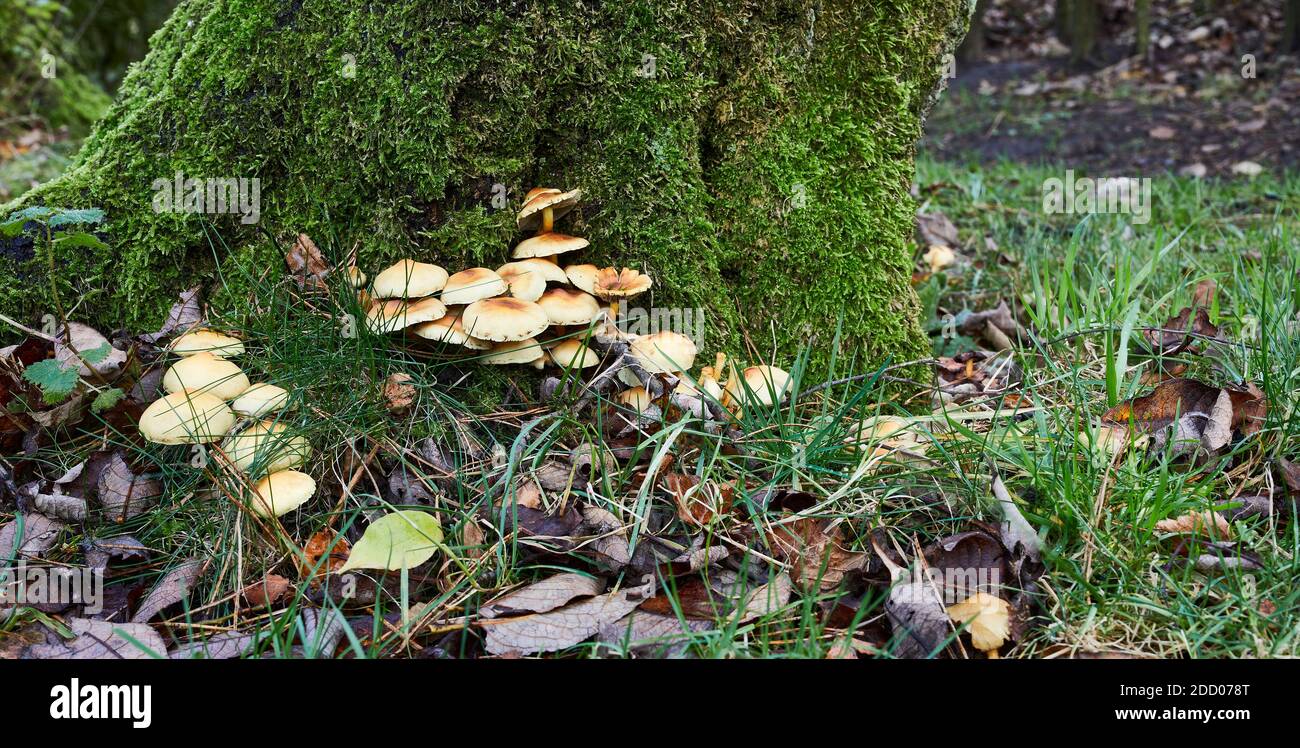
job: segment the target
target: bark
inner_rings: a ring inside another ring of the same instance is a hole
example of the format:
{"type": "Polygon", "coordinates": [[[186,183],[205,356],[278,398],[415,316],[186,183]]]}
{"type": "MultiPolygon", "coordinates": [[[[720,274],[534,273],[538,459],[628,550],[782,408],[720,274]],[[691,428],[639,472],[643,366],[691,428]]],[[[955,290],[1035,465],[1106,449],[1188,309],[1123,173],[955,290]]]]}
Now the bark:
{"type": "MultiPolygon", "coordinates": [[[[656,277],[647,307],[706,310],[706,347],[739,350],[744,335],[762,355],[790,356],[800,345],[816,342],[822,363],[841,319],[843,354],[862,362],[913,357],[926,351],[909,280],[914,142],[940,82],[942,56],[954,52],[969,19],[969,0],[818,0],[555,2],[524,0],[467,3],[424,0],[185,0],[156,35],[67,175],[24,197],[21,204],[104,208],[108,216],[108,251],[70,250],[59,256],[55,289],[65,301],[85,296],[78,313],[100,323],[143,327],[160,321],[175,291],[201,281],[213,287],[214,303],[236,303],[246,291],[240,281],[282,267],[282,248],[264,240],[257,227],[283,240],[305,231],[337,259],[359,244],[359,264],[371,273],[406,255],[456,268],[501,265],[520,237],[512,220],[522,194],[535,185],[583,188],[587,199],[560,227],[592,240],[582,261],[638,267],[656,277]],[[154,211],[155,187],[178,174],[193,178],[259,178],[260,227],[243,226],[237,217],[154,211]],[[207,241],[202,218],[213,222],[221,240],[216,253],[207,241]],[[494,206],[498,184],[507,191],[508,206],[494,206]],[[214,253],[222,263],[222,283],[214,283],[214,253]]],[[[9,314],[35,319],[49,303],[40,260],[0,259],[0,306],[9,314]]]]}

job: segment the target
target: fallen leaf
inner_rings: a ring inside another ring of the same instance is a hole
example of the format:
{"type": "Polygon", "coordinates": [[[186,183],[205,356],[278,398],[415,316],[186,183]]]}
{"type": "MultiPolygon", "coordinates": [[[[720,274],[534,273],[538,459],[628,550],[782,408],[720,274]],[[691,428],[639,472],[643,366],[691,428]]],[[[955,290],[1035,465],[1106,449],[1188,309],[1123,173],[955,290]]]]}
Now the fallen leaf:
{"type": "Polygon", "coordinates": [[[675,616],[652,613],[638,609],[618,620],[602,626],[598,633],[598,639],[601,643],[615,647],[636,657],[670,659],[682,657],[694,638],[691,634],[712,629],[712,622],[701,620],[683,620],[675,616]]]}
{"type": "Polygon", "coordinates": [[[479,612],[482,617],[489,618],[527,613],[543,613],[560,607],[579,597],[588,597],[600,594],[605,588],[604,580],[577,573],[560,573],[506,594],[483,606],[479,612]]]}
{"type": "Polygon", "coordinates": [[[777,523],[767,532],[767,543],[774,556],[781,560],[791,560],[794,579],[801,588],[828,591],[837,588],[847,572],[862,569],[867,559],[867,554],[850,552],[838,544],[838,525],[834,521],[811,517],[798,517],[791,520],[777,523]]]}
{"type": "Polygon", "coordinates": [[[153,344],[177,331],[187,330],[202,321],[202,307],[200,295],[200,287],[196,286],[180,293],[178,301],[171,307],[166,320],[157,332],[140,335],[139,339],[147,343],[153,344]]]}
{"type": "Polygon", "coordinates": [[[152,659],[165,656],[167,648],[161,636],[149,625],[142,623],[116,623],[80,618],[68,618],[63,621],[75,636],[71,640],[29,647],[25,656],[34,659],[71,659],[78,660],[101,659],[152,659]]]}
{"type": "Polygon", "coordinates": [[[342,569],[350,553],[351,547],[348,540],[329,529],[325,528],[313,534],[305,545],[303,551],[304,558],[300,560],[298,571],[300,579],[305,579],[310,583],[314,583],[322,576],[342,569]]]}
{"type": "Polygon", "coordinates": [[[1176,136],[1176,132],[1173,128],[1162,125],[1150,129],[1148,132],[1149,136],[1158,140],[1170,140],[1176,136]]]}
{"type": "Polygon", "coordinates": [[[190,559],[175,567],[165,574],[143,600],[132,619],[132,623],[146,623],[163,610],[186,599],[190,591],[201,578],[207,567],[207,561],[203,559],[190,559]]]}
{"type": "Polygon", "coordinates": [[[285,261],[292,276],[300,289],[323,290],[326,286],[325,279],[329,271],[329,265],[312,239],[307,234],[299,234],[293,245],[285,254],[285,261]]]}
{"type": "Polygon", "coordinates": [[[641,587],[621,590],[582,600],[547,612],[515,617],[480,621],[479,625],[486,631],[486,650],[493,655],[524,654],[557,651],[580,643],[596,634],[605,626],[621,619],[632,611],[653,592],[654,582],[652,576],[641,587]]]}
{"type": "Polygon", "coordinates": [[[102,377],[111,378],[118,374],[127,357],[125,352],[111,346],[107,338],[90,326],[70,321],[66,328],[61,328],[56,336],[55,349],[55,359],[65,366],[77,368],[81,377],[91,377],[92,371],[102,377]]]}
{"type": "Polygon", "coordinates": [[[20,512],[9,522],[0,528],[0,560],[6,561],[20,557],[29,558],[36,558],[54,546],[60,533],[67,525],[63,522],[36,512],[20,512]]]}
{"type": "Polygon", "coordinates": [[[1198,341],[1206,338],[1217,339],[1220,333],[1219,329],[1210,322],[1207,311],[1204,307],[1196,306],[1182,309],[1179,314],[1165,322],[1160,329],[1148,329],[1143,331],[1143,336],[1153,353],[1160,356],[1171,356],[1189,349],[1198,341]]]}
{"type": "Polygon", "coordinates": [[[392,512],[371,523],[354,546],[345,564],[339,569],[339,573],[354,569],[371,569],[388,570],[411,569],[430,559],[441,545],[443,536],[439,520],[431,513],[414,510],[392,512]]]}
{"type": "Polygon", "coordinates": [[[1154,448],[1160,450],[1172,442],[1174,454],[1178,455],[1203,450],[1213,453],[1227,445],[1231,436],[1233,413],[1232,399],[1227,391],[1189,379],[1173,379],[1158,385],[1152,393],[1120,404],[1103,414],[1103,421],[1124,425],[1130,422],[1138,429],[1151,435],[1154,448]]]}
{"type": "Polygon", "coordinates": [[[947,216],[940,212],[916,213],[916,231],[919,243],[923,246],[941,245],[952,248],[960,246],[957,228],[947,216]]]}
{"type": "Polygon", "coordinates": [[[167,655],[171,659],[196,659],[219,660],[238,658],[248,652],[258,639],[258,635],[252,633],[234,632],[226,632],[198,641],[192,641],[179,647],[167,655]]]}
{"type": "Polygon", "coordinates": [[[383,391],[386,408],[395,415],[402,415],[409,411],[417,395],[417,388],[410,383],[414,378],[409,374],[398,372],[389,376],[385,382],[383,391]]]}
{"type": "Polygon", "coordinates": [[[273,605],[281,599],[289,591],[291,584],[287,578],[276,574],[268,574],[262,580],[251,583],[244,587],[241,594],[248,604],[256,608],[260,608],[273,605]]]}
{"type": "Polygon", "coordinates": [[[1183,534],[1195,534],[1204,535],[1214,540],[1229,540],[1232,535],[1232,529],[1230,524],[1223,516],[1216,512],[1208,511],[1187,513],[1174,518],[1167,518],[1156,523],[1155,529],[1161,532],[1183,534]]]}
{"type": "Polygon", "coordinates": [[[697,477],[675,472],[662,475],[663,484],[676,503],[678,517],[688,524],[699,527],[707,527],[729,512],[734,498],[734,487],[728,484],[718,484],[712,481],[701,481],[697,477]]]}
{"type": "Polygon", "coordinates": [[[143,513],[155,505],[163,489],[160,481],[135,474],[119,450],[113,452],[109,462],[100,475],[98,481],[96,496],[110,521],[120,523],[143,513]]]}
{"type": "Polygon", "coordinates": [[[146,559],[149,553],[149,549],[133,536],[125,535],[108,538],[88,538],[82,541],[81,546],[89,567],[93,569],[106,569],[111,559],[146,559]]]}

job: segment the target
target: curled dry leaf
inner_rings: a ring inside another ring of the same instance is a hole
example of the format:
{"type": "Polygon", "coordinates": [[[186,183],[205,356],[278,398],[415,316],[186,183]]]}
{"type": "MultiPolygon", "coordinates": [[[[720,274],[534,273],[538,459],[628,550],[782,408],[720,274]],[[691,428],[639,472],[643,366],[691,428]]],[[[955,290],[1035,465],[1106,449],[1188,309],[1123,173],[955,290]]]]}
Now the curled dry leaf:
{"type": "Polygon", "coordinates": [[[886,613],[893,629],[890,651],[897,657],[905,659],[920,659],[936,656],[951,632],[948,614],[931,581],[923,574],[915,575],[896,564],[873,540],[875,553],[890,572],[891,586],[885,604],[886,613]]]}
{"type": "Polygon", "coordinates": [[[581,510],[583,525],[582,531],[597,536],[582,545],[591,549],[604,564],[614,570],[618,571],[632,561],[630,545],[625,528],[611,512],[593,504],[585,504],[581,510]]]}
{"type": "Polygon", "coordinates": [[[579,597],[590,597],[601,593],[605,586],[604,580],[577,573],[560,573],[497,598],[480,609],[480,615],[485,618],[532,613],[543,613],[560,607],[579,597]]]}
{"type": "Polygon", "coordinates": [[[119,450],[113,453],[107,465],[99,476],[96,495],[108,519],[113,522],[119,523],[143,513],[155,505],[162,492],[162,483],[156,479],[138,475],[134,472],[119,450]]]}
{"type": "Polygon", "coordinates": [[[186,330],[198,324],[203,319],[200,287],[196,286],[180,293],[178,301],[172,306],[162,327],[157,332],[140,335],[139,339],[147,343],[153,344],[166,337],[178,331],[186,330]]]}
{"type": "Polygon", "coordinates": [[[1173,379],[1158,385],[1152,393],[1120,404],[1103,414],[1102,421],[1123,425],[1131,423],[1138,429],[1151,434],[1154,448],[1160,450],[1170,443],[1175,454],[1187,454],[1201,450],[1214,453],[1226,446],[1230,440],[1234,417],[1232,398],[1227,391],[1189,379],[1173,379]]]}
{"type": "Polygon", "coordinates": [[[697,527],[707,527],[729,512],[733,502],[735,489],[733,484],[727,483],[719,484],[713,481],[702,481],[694,476],[674,472],[663,475],[663,485],[674,500],[679,518],[684,522],[697,527]]]}
{"type": "Polygon", "coordinates": [[[575,645],[595,635],[605,626],[621,619],[631,612],[653,593],[654,585],[653,577],[648,577],[641,587],[620,590],[581,600],[550,611],[515,617],[485,620],[478,623],[486,631],[486,650],[493,655],[514,655],[556,651],[575,645]]]}
{"type": "Polygon", "coordinates": [[[1155,526],[1156,530],[1167,533],[1203,535],[1213,540],[1227,540],[1231,538],[1232,532],[1231,524],[1219,513],[1207,510],[1203,512],[1191,512],[1179,516],[1158,521],[1155,526]]]}
{"type": "Polygon", "coordinates": [[[1189,307],[1181,310],[1179,314],[1165,322],[1160,329],[1148,329],[1143,331],[1143,336],[1152,352],[1160,356],[1171,356],[1189,349],[1200,339],[1219,339],[1220,331],[1210,320],[1206,309],[1202,307],[1189,307]]]}
{"type": "Polygon", "coordinates": [[[299,234],[291,248],[285,252],[285,261],[291,275],[300,289],[321,290],[326,287],[325,278],[328,274],[329,265],[312,239],[307,234],[299,234]]]}
{"type": "Polygon", "coordinates": [[[36,558],[54,546],[60,533],[67,525],[63,522],[46,516],[37,512],[20,512],[11,521],[0,527],[0,560],[22,558],[36,558]]]}
{"type": "Polygon", "coordinates": [[[147,623],[156,615],[172,605],[186,599],[190,591],[201,578],[207,567],[207,561],[202,559],[190,559],[167,572],[144,599],[132,619],[133,623],[147,623]]]}
{"type": "Polygon", "coordinates": [[[959,240],[957,227],[947,216],[940,212],[916,213],[916,231],[918,242],[924,246],[940,245],[955,248],[959,246],[959,240]]]}
{"type": "Polygon", "coordinates": [[[803,589],[829,591],[839,586],[846,573],[860,569],[866,564],[867,554],[848,551],[839,544],[838,526],[834,521],[812,517],[796,517],[773,524],[767,534],[767,544],[776,559],[790,561],[795,582],[803,589]]]}

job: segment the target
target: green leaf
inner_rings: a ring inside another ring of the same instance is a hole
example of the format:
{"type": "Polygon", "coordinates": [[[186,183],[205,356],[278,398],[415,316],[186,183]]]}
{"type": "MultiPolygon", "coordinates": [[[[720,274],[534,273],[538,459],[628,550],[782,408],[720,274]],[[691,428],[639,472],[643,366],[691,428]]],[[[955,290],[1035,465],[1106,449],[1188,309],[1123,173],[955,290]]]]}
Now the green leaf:
{"type": "Polygon", "coordinates": [[[76,366],[66,368],[58,361],[54,359],[46,359],[27,366],[23,373],[23,378],[40,388],[47,403],[56,403],[63,399],[72,392],[78,381],[78,372],[76,366]]]}
{"type": "Polygon", "coordinates": [[[46,206],[33,206],[13,213],[9,216],[9,220],[21,220],[25,221],[35,219],[42,219],[54,214],[54,210],[46,206]]]}
{"type": "Polygon", "coordinates": [[[388,570],[409,569],[423,563],[432,557],[440,545],[443,538],[440,524],[435,516],[427,512],[409,510],[391,513],[370,524],[361,538],[353,547],[349,556],[340,573],[353,569],[384,569],[388,570]]]}
{"type": "Polygon", "coordinates": [[[98,414],[115,406],[124,398],[125,392],[120,388],[115,387],[104,391],[99,394],[92,403],[91,408],[93,413],[98,414]]]}
{"type": "Polygon", "coordinates": [[[92,234],[83,232],[75,233],[63,235],[54,240],[54,244],[95,249],[100,250],[107,249],[107,245],[92,234]]]}
{"type": "Polygon", "coordinates": [[[98,224],[103,222],[105,216],[103,210],[96,208],[89,209],[73,209],[56,211],[48,220],[48,225],[53,228],[65,225],[80,224],[98,224]]]}
{"type": "Polygon", "coordinates": [[[106,342],[95,348],[79,352],[80,358],[87,364],[92,366],[104,361],[112,350],[111,344],[106,342]]]}
{"type": "Polygon", "coordinates": [[[13,239],[21,234],[25,221],[21,219],[0,223],[0,238],[13,239]]]}

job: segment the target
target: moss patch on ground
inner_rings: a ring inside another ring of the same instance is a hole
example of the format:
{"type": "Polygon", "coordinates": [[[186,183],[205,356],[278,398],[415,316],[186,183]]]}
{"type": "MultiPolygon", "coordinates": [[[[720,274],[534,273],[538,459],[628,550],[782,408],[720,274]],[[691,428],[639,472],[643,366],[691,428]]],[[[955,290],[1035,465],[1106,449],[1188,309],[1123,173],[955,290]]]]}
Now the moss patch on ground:
{"type": "MultiPolygon", "coordinates": [[[[592,240],[587,259],[642,268],[656,277],[655,290],[641,305],[706,310],[706,347],[789,357],[802,345],[819,343],[812,369],[824,366],[837,322],[843,320],[843,346],[865,361],[912,357],[926,352],[908,279],[913,145],[941,64],[967,14],[966,0],[911,0],[894,3],[816,2],[628,2],[596,4],[230,0],[186,0],[157,34],[67,175],[14,205],[101,206],[109,216],[110,252],[61,256],[56,289],[65,300],[86,297],[78,314],[103,324],[147,327],[161,319],[176,290],[204,280],[217,287],[216,304],[242,297],[240,282],[212,283],[217,259],[260,273],[281,267],[280,252],[237,217],[153,211],[156,179],[258,177],[261,181],[261,226],[281,239],[301,231],[359,251],[359,264],[370,270],[406,255],[454,266],[502,264],[519,238],[512,215],[524,190],[538,184],[583,188],[587,200],[561,227],[592,240]],[[204,237],[208,219],[231,249],[213,253],[204,237]],[[506,209],[493,208],[494,185],[505,185],[510,201],[506,209]]],[[[0,309],[31,319],[50,303],[40,262],[0,259],[0,309]]]]}

